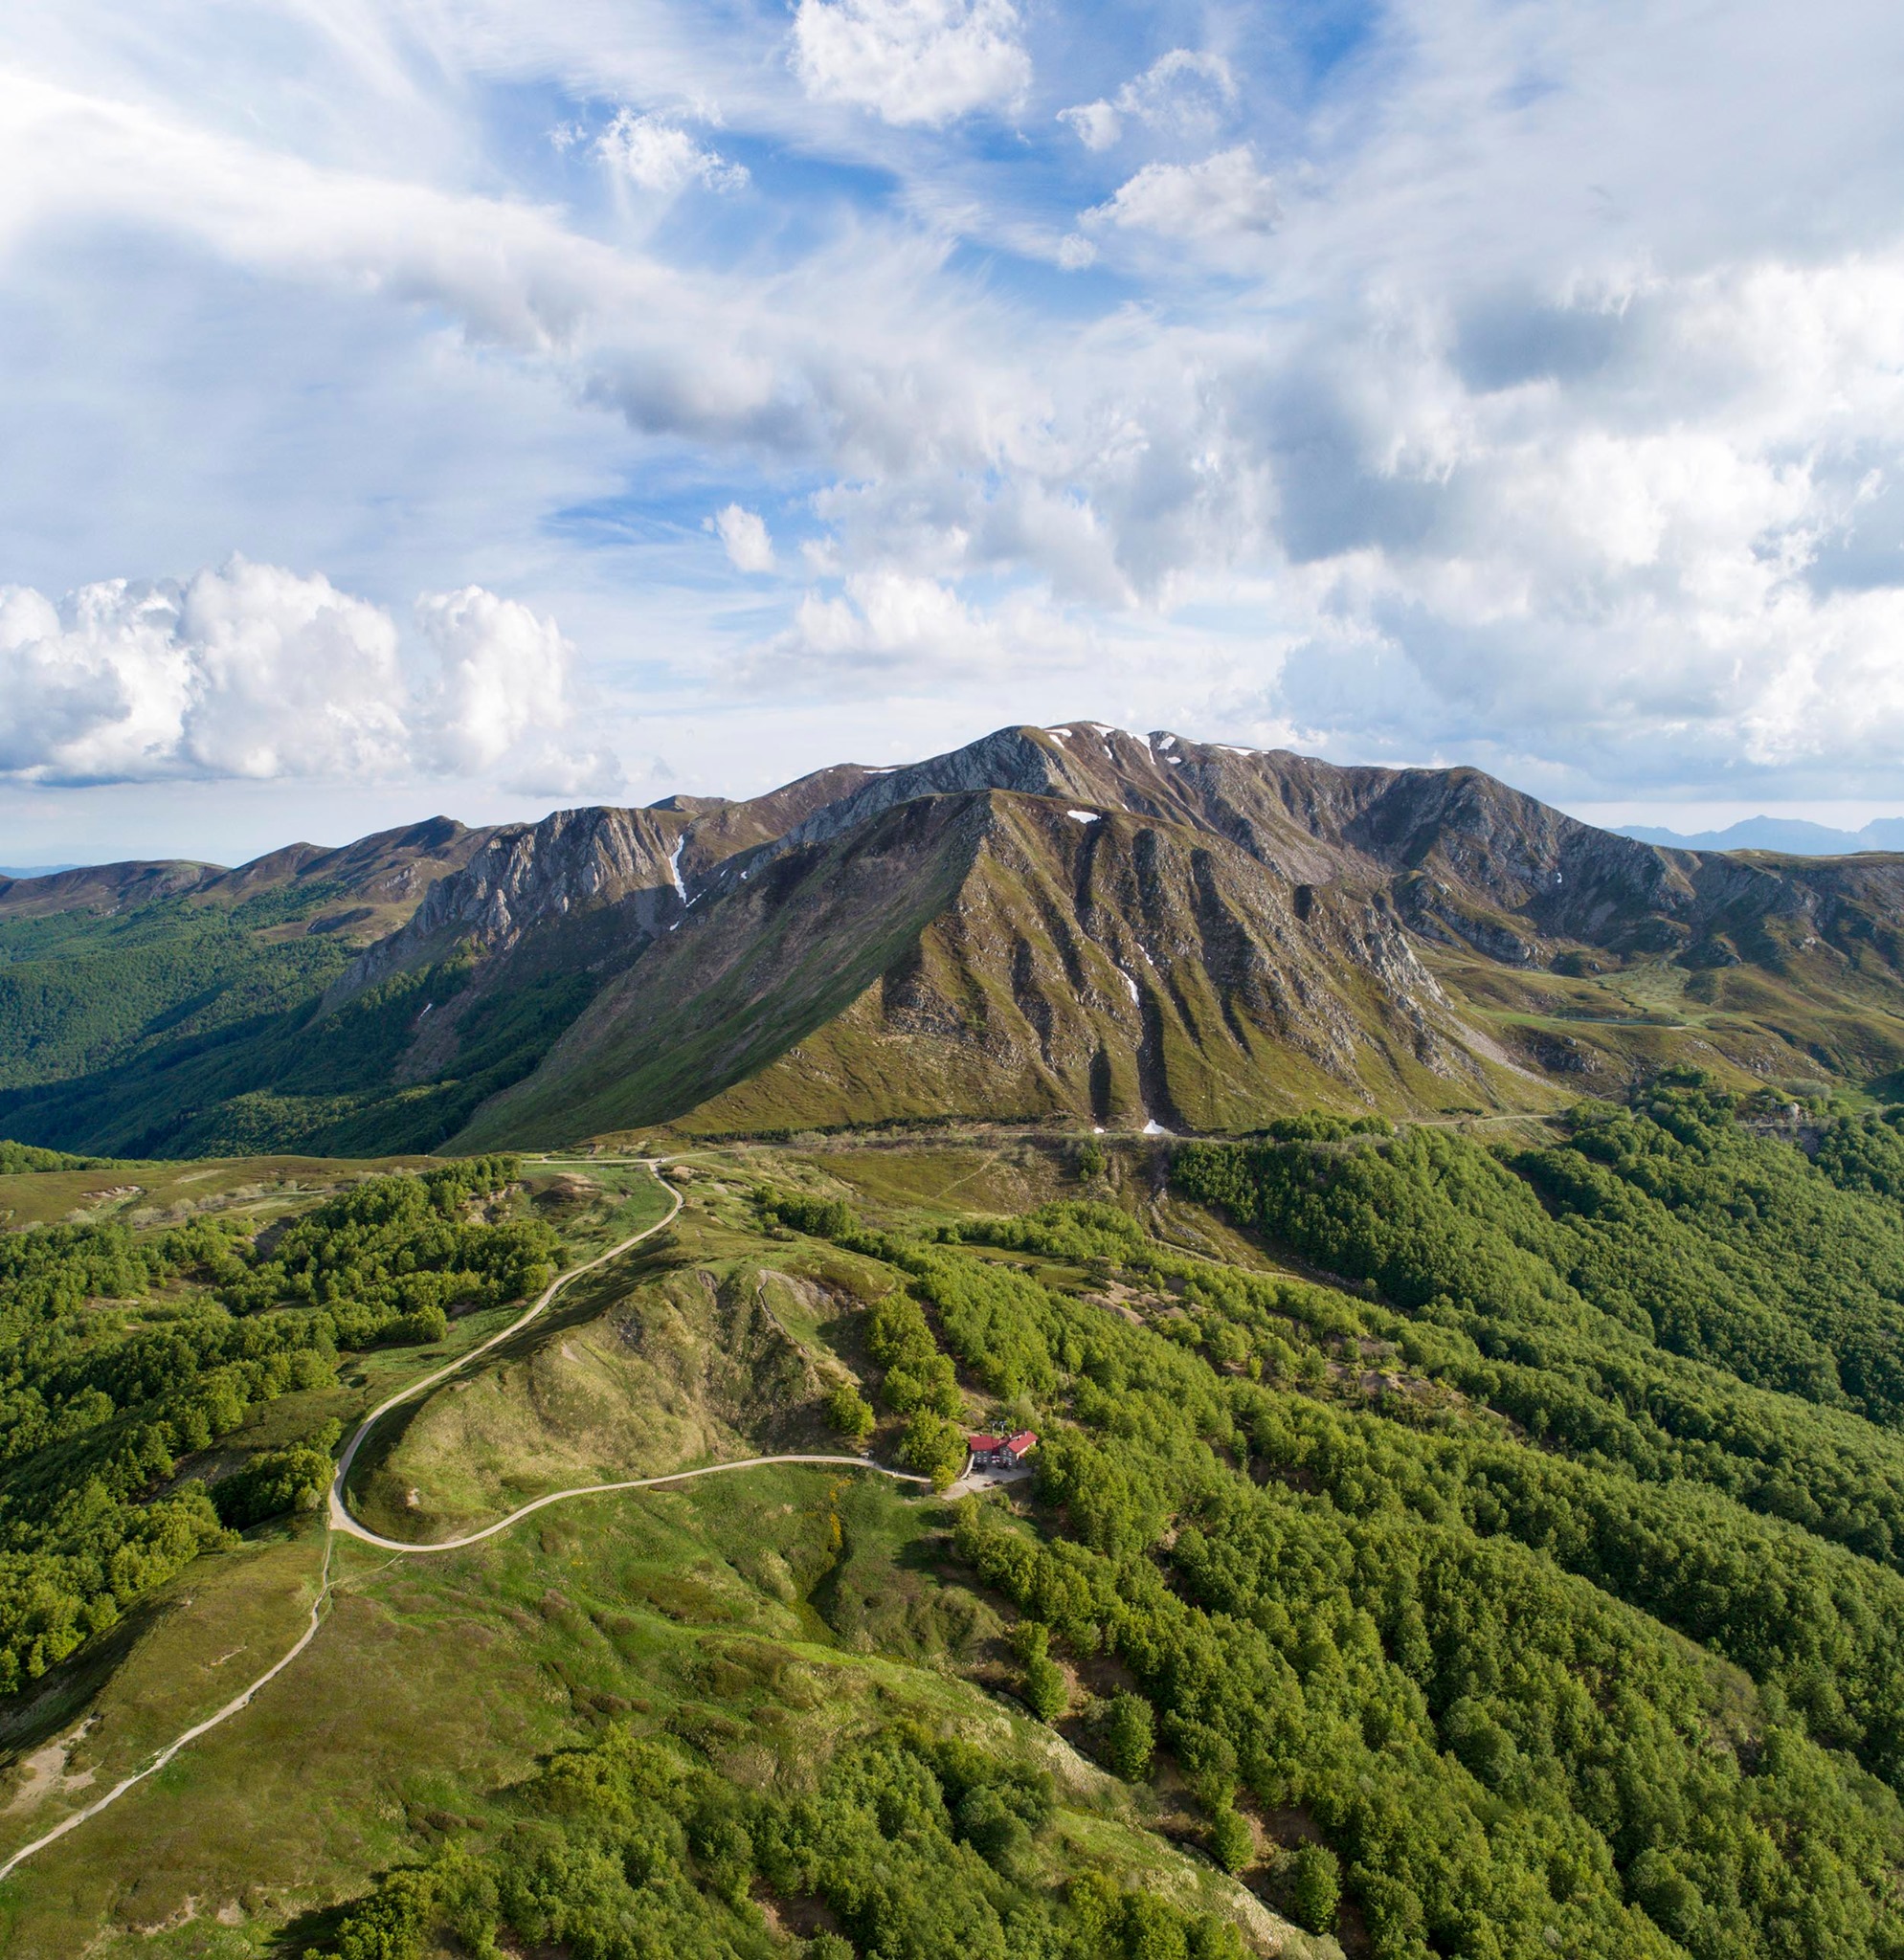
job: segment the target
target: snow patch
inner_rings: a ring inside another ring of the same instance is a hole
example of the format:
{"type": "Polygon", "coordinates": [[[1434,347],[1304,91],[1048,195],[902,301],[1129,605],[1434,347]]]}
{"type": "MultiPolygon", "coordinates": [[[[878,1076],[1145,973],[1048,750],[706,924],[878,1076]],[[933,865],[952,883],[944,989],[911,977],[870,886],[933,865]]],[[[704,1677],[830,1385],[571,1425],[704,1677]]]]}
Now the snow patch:
{"type": "Polygon", "coordinates": [[[1134,1005],[1140,1001],[1139,988],[1133,976],[1120,965],[1118,970],[1134,1005]]]}
{"type": "Polygon", "coordinates": [[[1063,745],[1070,731],[1060,728],[1051,728],[1044,730],[1053,740],[1063,745]]]}
{"type": "Polygon", "coordinates": [[[1141,1133],[1148,1136],[1168,1136],[1174,1134],[1154,1119],[1147,1119],[1141,1133]]]}
{"type": "Polygon", "coordinates": [[[1217,745],[1227,752],[1243,755],[1253,755],[1260,752],[1251,748],[1238,746],[1230,745],[1217,745]]]}
{"type": "Polygon", "coordinates": [[[677,895],[684,904],[688,902],[686,889],[680,868],[680,861],[685,847],[686,835],[684,831],[675,846],[669,859],[669,874],[677,895]]]}
{"type": "Polygon", "coordinates": [[[1085,825],[1095,823],[1101,820],[1101,813],[1070,809],[1066,813],[1067,816],[1078,823],[1085,825]]]}

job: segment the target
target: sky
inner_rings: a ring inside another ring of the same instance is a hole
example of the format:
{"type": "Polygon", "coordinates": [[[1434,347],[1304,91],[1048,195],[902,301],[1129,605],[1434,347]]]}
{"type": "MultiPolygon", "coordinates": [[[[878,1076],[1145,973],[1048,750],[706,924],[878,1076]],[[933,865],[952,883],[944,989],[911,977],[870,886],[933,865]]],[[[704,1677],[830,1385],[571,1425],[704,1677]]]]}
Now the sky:
{"type": "Polygon", "coordinates": [[[749,794],[823,764],[927,755],[1010,723],[1082,719],[1359,762],[1477,765],[1589,818],[1707,828],[1762,810],[1853,827],[1904,806],[1904,10],[1868,0],[1291,0],[1291,5],[953,0],[8,0],[0,43],[0,864],[190,855],[231,863],[300,837],[328,844],[440,811],[474,823],[680,792],[749,794]]]}

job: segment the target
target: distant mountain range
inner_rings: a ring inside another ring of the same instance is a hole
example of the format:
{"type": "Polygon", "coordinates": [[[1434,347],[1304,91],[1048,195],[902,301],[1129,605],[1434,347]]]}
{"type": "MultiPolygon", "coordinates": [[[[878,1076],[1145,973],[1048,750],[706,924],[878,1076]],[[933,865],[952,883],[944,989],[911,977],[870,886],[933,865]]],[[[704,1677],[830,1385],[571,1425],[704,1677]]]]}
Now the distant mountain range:
{"type": "Polygon", "coordinates": [[[477,831],[442,817],[335,850],[297,844],[242,867],[132,862],[0,883],[0,1135],[122,1155],[291,1149],[336,1152],[555,1143],[666,1125],[715,1135],[951,1118],[1028,1120],[1133,1130],[1243,1131],[1298,1107],[1452,1115],[1544,1106],[1692,1062],[1746,1086],[1885,1081],[1904,1065],[1904,860],[1761,858],[1668,849],[1582,824],[1475,770],[1367,768],[1082,724],[1004,729],[953,752],[899,768],[839,765],[750,800],[672,797],[642,810],[594,807],[477,831]]]}
{"type": "Polygon", "coordinates": [[[1625,826],[1618,834],[1653,844],[1677,849],[1732,851],[1752,850],[1801,856],[1838,856],[1876,851],[1904,852],[1904,818],[1876,819],[1855,833],[1798,819],[1774,818],[1763,814],[1736,822],[1725,830],[1682,834],[1662,827],[1625,826]]]}

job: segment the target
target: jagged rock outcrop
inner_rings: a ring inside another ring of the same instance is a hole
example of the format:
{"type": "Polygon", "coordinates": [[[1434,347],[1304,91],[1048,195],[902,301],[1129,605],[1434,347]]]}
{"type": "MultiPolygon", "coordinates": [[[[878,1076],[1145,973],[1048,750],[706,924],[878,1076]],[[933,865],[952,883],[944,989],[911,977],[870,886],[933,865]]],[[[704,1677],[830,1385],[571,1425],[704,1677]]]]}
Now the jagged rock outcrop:
{"type": "Polygon", "coordinates": [[[548,1142],[663,1121],[732,1130],[928,1116],[1040,1116],[1162,1128],[1244,1129],[1290,1107],[1503,1110],[1627,1081],[1675,1057],[1765,1080],[1904,1078],[1904,856],[1826,859],[1668,850],[1593,829],[1473,769],[1378,769],[1081,723],[1003,729],[950,753],[895,768],[838,765],[751,799],[675,796],[643,810],[593,807],[477,832],[441,817],[333,851],[297,844],[238,868],[135,863],[0,885],[0,918],[174,900],[226,907],[278,940],[311,932],[364,947],[323,997],[247,1038],[173,1058],[154,1048],[149,1091],[101,1079],[43,1116],[48,1141],[93,1147],[73,1111],[113,1107],[116,1139],[290,1141],[362,1148],[548,1142]]]}

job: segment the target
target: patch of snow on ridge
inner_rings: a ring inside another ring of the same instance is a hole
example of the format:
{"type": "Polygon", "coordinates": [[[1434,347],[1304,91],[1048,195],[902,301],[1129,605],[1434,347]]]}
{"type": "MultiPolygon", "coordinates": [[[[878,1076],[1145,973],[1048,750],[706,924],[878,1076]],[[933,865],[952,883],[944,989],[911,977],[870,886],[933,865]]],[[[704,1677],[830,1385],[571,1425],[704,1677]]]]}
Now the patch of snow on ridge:
{"type": "Polygon", "coordinates": [[[688,902],[688,895],[680,869],[680,861],[685,847],[686,835],[684,832],[676,844],[669,859],[669,873],[674,888],[684,905],[688,902]]]}
{"type": "Polygon", "coordinates": [[[1174,1134],[1153,1118],[1147,1120],[1143,1127],[1142,1135],[1150,1136],[1169,1136],[1174,1134]]]}
{"type": "Polygon", "coordinates": [[[1134,1005],[1140,1001],[1139,988],[1133,976],[1120,965],[1118,970],[1134,1005]]]}
{"type": "Polygon", "coordinates": [[[1074,809],[1068,809],[1065,814],[1073,820],[1084,825],[1095,823],[1101,820],[1101,813],[1074,809]]]}

